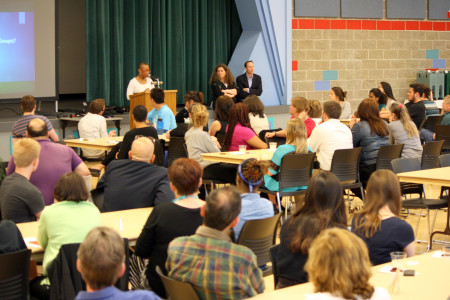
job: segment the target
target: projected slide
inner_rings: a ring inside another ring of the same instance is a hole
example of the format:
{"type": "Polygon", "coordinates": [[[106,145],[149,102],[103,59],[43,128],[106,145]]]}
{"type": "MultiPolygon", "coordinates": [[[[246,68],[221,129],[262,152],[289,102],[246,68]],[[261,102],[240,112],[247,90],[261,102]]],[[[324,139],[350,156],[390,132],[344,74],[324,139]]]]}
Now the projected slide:
{"type": "Polygon", "coordinates": [[[1,93],[13,93],[21,91],[34,91],[35,73],[34,15],[33,12],[0,12],[0,87],[1,93]]]}

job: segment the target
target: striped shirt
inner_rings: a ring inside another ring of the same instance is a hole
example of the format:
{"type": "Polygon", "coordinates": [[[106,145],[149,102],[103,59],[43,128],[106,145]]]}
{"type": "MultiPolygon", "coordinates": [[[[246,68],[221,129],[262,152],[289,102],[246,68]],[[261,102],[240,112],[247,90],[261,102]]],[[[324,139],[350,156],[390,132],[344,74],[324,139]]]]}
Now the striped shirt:
{"type": "Polygon", "coordinates": [[[223,232],[204,226],[200,226],[197,230],[195,235],[176,238],[169,245],[168,252],[168,256],[166,264],[169,276],[177,280],[191,283],[196,291],[200,299],[239,299],[251,297],[264,291],[264,282],[261,271],[258,267],[256,257],[251,250],[246,247],[232,243],[229,237],[223,232]]]}
{"type": "Polygon", "coordinates": [[[15,123],[12,128],[12,134],[14,138],[24,138],[26,137],[27,127],[28,123],[33,119],[37,118],[41,119],[46,123],[48,131],[49,132],[54,129],[53,128],[51,123],[45,116],[30,114],[29,115],[25,115],[18,119],[15,123]]]}

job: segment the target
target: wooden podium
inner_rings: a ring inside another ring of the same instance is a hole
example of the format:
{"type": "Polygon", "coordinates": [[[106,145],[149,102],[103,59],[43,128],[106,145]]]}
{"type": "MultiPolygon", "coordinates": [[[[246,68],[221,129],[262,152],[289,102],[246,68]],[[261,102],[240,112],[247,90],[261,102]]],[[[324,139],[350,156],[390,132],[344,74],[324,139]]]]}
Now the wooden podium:
{"type": "MultiPolygon", "coordinates": [[[[133,114],[132,113],[134,108],[138,105],[142,105],[146,107],[149,113],[154,107],[150,100],[150,91],[146,91],[141,93],[130,95],[130,130],[134,129],[135,127],[133,114]]],[[[165,97],[164,102],[172,111],[176,116],[176,106],[177,94],[177,90],[164,90],[165,97]]]]}

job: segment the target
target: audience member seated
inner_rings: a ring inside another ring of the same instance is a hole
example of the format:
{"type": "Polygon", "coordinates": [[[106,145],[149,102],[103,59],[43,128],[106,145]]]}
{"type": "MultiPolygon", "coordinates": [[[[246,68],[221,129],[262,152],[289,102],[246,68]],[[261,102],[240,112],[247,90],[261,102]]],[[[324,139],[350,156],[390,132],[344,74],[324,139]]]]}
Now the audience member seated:
{"type": "Polygon", "coordinates": [[[200,155],[203,153],[209,153],[220,152],[219,148],[220,146],[216,138],[210,135],[202,129],[208,121],[209,115],[205,106],[200,104],[195,104],[190,107],[191,113],[191,121],[192,127],[187,132],[185,136],[186,145],[189,158],[190,158],[198,162],[203,169],[203,180],[219,180],[223,182],[234,184],[236,176],[236,165],[207,161],[200,155]]]}
{"type": "Polygon", "coordinates": [[[201,209],[201,214],[204,218],[203,225],[198,228],[195,235],[175,238],[169,245],[166,265],[169,276],[177,280],[191,283],[200,299],[239,299],[251,297],[264,291],[264,282],[261,271],[258,267],[256,257],[249,248],[232,243],[228,233],[231,228],[235,227],[239,220],[238,216],[241,209],[241,199],[238,190],[234,187],[230,186],[223,188],[216,189],[210,193],[205,205],[201,209]]]}
{"type": "Polygon", "coordinates": [[[246,145],[247,150],[258,149],[264,149],[268,148],[267,144],[260,139],[255,133],[251,127],[249,117],[249,113],[248,109],[246,105],[242,103],[238,103],[231,108],[229,118],[229,123],[227,127],[225,140],[224,145],[227,147],[228,151],[235,151],[239,150],[239,145],[246,145]]]}
{"type": "Polygon", "coordinates": [[[269,130],[269,123],[268,119],[264,113],[264,105],[261,101],[256,95],[250,94],[246,99],[245,97],[244,103],[249,110],[249,117],[251,126],[257,135],[263,130],[269,130]]]}
{"type": "Polygon", "coordinates": [[[185,106],[177,113],[175,117],[176,121],[177,124],[182,123],[188,123],[189,121],[189,113],[188,111],[190,106],[194,103],[198,103],[203,104],[203,99],[204,97],[202,92],[192,91],[188,91],[184,96],[184,98],[185,106]]]}
{"type": "Polygon", "coordinates": [[[241,193],[241,211],[239,215],[239,223],[234,227],[235,239],[237,240],[244,225],[248,220],[261,219],[272,217],[274,215],[274,211],[272,203],[266,199],[261,197],[257,192],[260,185],[262,184],[264,176],[267,172],[267,166],[266,162],[253,159],[247,159],[239,165],[236,177],[236,185],[241,193]]]}
{"type": "Polygon", "coordinates": [[[377,103],[379,113],[380,112],[388,110],[386,108],[387,98],[385,94],[381,92],[381,90],[377,88],[374,88],[370,90],[369,94],[369,98],[377,103]]]}
{"type": "Polygon", "coordinates": [[[399,183],[395,174],[389,170],[378,170],[370,177],[366,191],[366,202],[361,212],[357,213],[352,220],[352,230],[365,241],[369,250],[370,259],[373,265],[383,264],[391,261],[390,253],[396,251],[402,251],[406,252],[408,257],[414,256],[415,248],[415,239],[413,229],[406,221],[402,220],[399,216],[401,209],[401,192],[399,183]]]}
{"type": "Polygon", "coordinates": [[[318,100],[309,100],[308,102],[308,106],[309,110],[308,111],[308,115],[316,124],[316,126],[320,124],[322,121],[322,116],[323,112],[322,105],[318,100]]]}
{"type": "Polygon", "coordinates": [[[56,142],[60,141],[55,131],[52,126],[51,122],[44,116],[39,115],[35,115],[36,105],[36,101],[34,97],[30,95],[25,95],[21,100],[21,107],[23,111],[23,116],[16,121],[12,128],[13,143],[18,138],[23,138],[27,137],[27,126],[29,122],[33,119],[38,118],[44,121],[47,127],[47,132],[49,133],[49,137],[52,141],[56,142]]]}
{"type": "Polygon", "coordinates": [[[348,127],[340,122],[338,118],[341,114],[342,108],[336,101],[326,101],[323,106],[323,122],[315,128],[307,142],[308,146],[312,149],[312,151],[317,153],[317,159],[320,164],[320,169],[327,171],[330,171],[332,158],[336,149],[348,149],[353,147],[352,133],[348,127]]]}
{"type": "Polygon", "coordinates": [[[231,108],[234,104],[234,102],[231,97],[225,96],[219,96],[216,101],[215,114],[215,121],[211,125],[209,132],[210,135],[217,137],[218,134],[226,134],[226,129],[228,125],[229,115],[231,108]]]}
{"type": "MultiPolygon", "coordinates": [[[[34,139],[40,144],[41,148],[39,159],[39,164],[37,170],[30,176],[30,182],[38,188],[42,194],[46,205],[50,205],[54,202],[53,193],[56,183],[61,176],[68,172],[74,172],[82,176],[89,176],[90,172],[88,168],[78,156],[70,147],[49,141],[47,127],[44,121],[40,119],[32,119],[27,126],[27,137],[34,139]]],[[[12,174],[15,170],[14,156],[11,156],[7,171],[7,175],[12,174]]]]}
{"type": "Polygon", "coordinates": [[[388,124],[389,134],[389,139],[391,144],[402,144],[404,145],[401,156],[403,158],[415,158],[413,157],[421,158],[423,149],[421,143],[419,133],[416,126],[412,121],[405,106],[396,102],[391,105],[390,110],[390,123],[388,124]]]}
{"type": "Polygon", "coordinates": [[[29,180],[32,173],[36,171],[39,163],[40,146],[38,142],[28,138],[20,139],[13,144],[13,156],[16,167],[14,173],[5,178],[0,187],[0,193],[1,215],[3,219],[8,219],[18,223],[35,221],[39,218],[45,205],[43,197],[41,193],[29,180]]]}
{"type": "Polygon", "coordinates": [[[124,242],[118,233],[111,228],[107,227],[96,227],[89,232],[84,240],[81,244],[77,253],[77,268],[86,283],[86,291],[80,291],[75,299],[78,300],[99,300],[103,299],[138,300],[155,300],[160,299],[153,292],[141,290],[123,292],[117,289],[114,285],[119,278],[124,275],[126,268],[124,261],[125,257],[124,242]]]}
{"type": "Polygon", "coordinates": [[[27,247],[24,241],[21,233],[14,222],[10,220],[2,220],[0,223],[0,254],[4,254],[19,251],[27,248],[27,247]]]}
{"type": "Polygon", "coordinates": [[[450,95],[446,95],[448,96],[445,96],[442,104],[443,117],[441,121],[440,125],[450,125],[450,95]]]}
{"type": "Polygon", "coordinates": [[[170,202],[173,198],[173,194],[170,189],[169,182],[167,175],[167,169],[153,164],[155,158],[154,151],[154,142],[151,138],[141,137],[133,141],[129,155],[129,160],[116,160],[111,162],[106,169],[105,173],[98,182],[96,190],[100,192],[104,190],[104,199],[102,212],[107,212],[137,208],[150,207],[165,202],[170,202]]]}
{"type": "Polygon", "coordinates": [[[423,85],[415,83],[414,84],[410,84],[408,92],[408,98],[409,102],[406,105],[406,107],[412,120],[415,124],[418,129],[419,129],[422,122],[426,117],[426,109],[424,104],[421,99],[423,94],[424,94],[424,90],[423,85]]]}
{"type": "Polygon", "coordinates": [[[385,94],[387,99],[386,110],[388,111],[393,103],[398,103],[393,95],[392,88],[390,84],[382,81],[383,82],[380,82],[378,87],[381,92],[385,94]]]}
{"type": "Polygon", "coordinates": [[[155,269],[157,265],[166,274],[165,262],[167,258],[167,251],[169,243],[175,238],[181,236],[186,236],[194,234],[198,227],[202,224],[203,220],[200,214],[200,208],[206,203],[197,197],[198,189],[202,183],[202,170],[199,164],[191,159],[183,158],[179,158],[173,162],[168,171],[170,186],[176,197],[172,202],[163,203],[155,207],[152,211],[136,243],[135,254],[143,258],[148,258],[149,262],[146,269],[146,280],[151,289],[160,296],[166,298],[166,294],[161,280],[155,269]]]}
{"type": "Polygon", "coordinates": [[[212,108],[215,109],[216,102],[217,98],[223,95],[227,96],[233,99],[234,102],[237,102],[236,98],[235,98],[240,90],[236,83],[233,75],[230,69],[223,63],[216,66],[210,78],[209,83],[212,89],[213,95],[212,108]]]}
{"type": "Polygon", "coordinates": [[[163,90],[159,88],[153,88],[150,93],[150,101],[154,108],[148,113],[147,119],[155,126],[157,125],[157,120],[161,119],[163,123],[163,128],[165,132],[172,129],[176,128],[176,124],[175,117],[172,111],[164,102],[165,95],[163,90]]]}
{"type": "Polygon", "coordinates": [[[384,288],[378,287],[374,288],[369,282],[372,274],[372,267],[370,263],[367,248],[361,240],[346,229],[332,228],[323,231],[312,243],[308,260],[305,266],[309,276],[310,281],[313,285],[315,294],[307,294],[305,299],[310,300],[335,300],[356,299],[379,300],[391,300],[389,293],[384,288]]]}
{"type": "Polygon", "coordinates": [[[437,105],[434,101],[433,96],[433,94],[429,86],[425,84],[422,84],[424,88],[424,93],[422,97],[422,100],[424,104],[426,111],[426,117],[433,115],[437,116],[438,115],[440,114],[437,105]]]}
{"type": "MultiPolygon", "coordinates": [[[[309,152],[313,152],[311,148],[307,144],[306,132],[305,123],[300,119],[292,119],[288,121],[286,130],[287,134],[286,144],[278,146],[272,157],[271,163],[268,174],[264,176],[264,184],[266,189],[273,191],[279,191],[279,176],[281,164],[283,158],[287,153],[305,154],[309,152]]],[[[289,191],[293,191],[308,188],[305,186],[294,188],[286,188],[283,192],[289,191]]]]}
{"type": "Polygon", "coordinates": [[[347,221],[344,202],[342,196],[342,190],[341,185],[338,179],[334,174],[327,172],[322,172],[312,178],[307,189],[304,200],[304,205],[300,208],[283,224],[280,235],[280,246],[277,257],[279,278],[278,283],[276,288],[282,288],[306,282],[308,281],[308,275],[304,268],[308,255],[311,244],[318,234],[326,228],[339,227],[345,228],[347,221]]]}
{"type": "Polygon", "coordinates": [[[380,118],[377,103],[367,97],[359,104],[357,112],[360,121],[356,123],[356,118],[352,118],[350,125],[353,137],[353,148],[362,147],[362,152],[360,160],[360,166],[359,170],[360,178],[364,185],[366,184],[370,176],[376,169],[376,162],[380,146],[385,145],[389,145],[389,135],[387,123],[380,118]]]}
{"type": "Polygon", "coordinates": [[[96,206],[86,200],[89,198],[89,193],[82,177],[75,173],[71,172],[65,174],[59,178],[54,191],[54,197],[56,201],[53,205],[46,207],[42,213],[39,223],[37,238],[38,243],[45,249],[43,264],[43,276],[38,277],[30,283],[30,295],[40,299],[48,299],[49,295],[49,282],[47,276],[47,269],[56,257],[62,245],[72,243],[81,243],[89,231],[93,228],[100,225],[100,213],[96,206]]]}
{"type": "MultiPolygon", "coordinates": [[[[105,99],[95,99],[90,103],[89,108],[89,112],[79,121],[78,126],[78,131],[81,138],[93,139],[97,139],[109,136],[111,137],[116,136],[116,131],[112,130],[108,135],[106,121],[103,115],[105,108],[105,99]]],[[[90,159],[94,159],[103,158],[105,151],[86,148],[82,148],[83,156],[90,159]]]]}
{"type": "MultiPolygon", "coordinates": [[[[292,119],[296,118],[301,119],[304,123],[306,127],[307,137],[309,138],[313,130],[316,126],[316,122],[310,118],[308,114],[309,108],[308,102],[305,98],[301,97],[296,97],[291,99],[291,104],[289,108],[289,112],[292,117],[290,118],[292,119]]],[[[274,132],[270,132],[266,133],[266,138],[279,137],[286,137],[286,131],[284,128],[283,130],[274,132]]]]}
{"type": "MultiPolygon", "coordinates": [[[[202,102],[198,101],[190,100],[191,102],[187,110],[187,122],[185,123],[178,123],[177,121],[177,126],[175,129],[171,130],[166,133],[166,137],[170,139],[171,136],[176,137],[182,137],[184,138],[186,133],[190,128],[192,125],[191,117],[190,114],[191,110],[195,103],[196,104],[202,104],[202,102]]],[[[204,131],[208,132],[208,125],[206,122],[206,124],[203,128],[204,131]]],[[[194,94],[192,97],[196,97],[194,94]]]]}
{"type": "Polygon", "coordinates": [[[350,119],[352,115],[352,111],[350,103],[345,101],[345,100],[347,93],[342,90],[342,88],[338,87],[334,87],[330,90],[329,99],[338,103],[339,103],[342,109],[341,114],[338,119],[350,119]]]}

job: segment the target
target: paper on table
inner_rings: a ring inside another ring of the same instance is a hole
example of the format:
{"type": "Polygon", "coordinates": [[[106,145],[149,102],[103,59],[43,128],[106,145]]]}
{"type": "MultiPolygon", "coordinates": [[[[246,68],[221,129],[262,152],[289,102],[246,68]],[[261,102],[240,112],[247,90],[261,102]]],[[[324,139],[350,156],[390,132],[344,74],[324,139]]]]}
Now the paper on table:
{"type": "Polygon", "coordinates": [[[441,258],[445,257],[446,258],[450,258],[450,255],[444,255],[444,252],[442,251],[435,251],[432,256],[433,257],[437,258],[441,258]]]}
{"type": "Polygon", "coordinates": [[[24,238],[24,240],[28,248],[29,247],[39,248],[41,247],[37,241],[38,240],[34,237],[26,237],[28,238],[24,238]]]}

